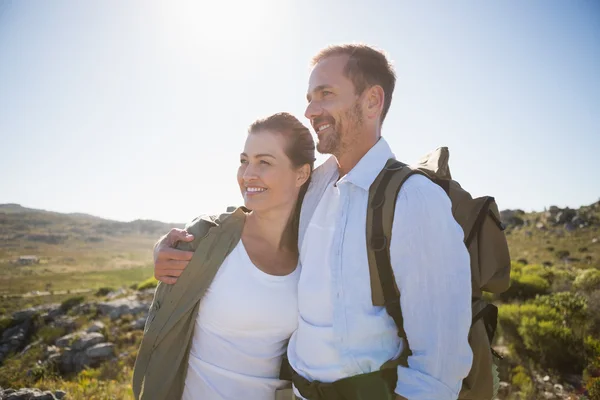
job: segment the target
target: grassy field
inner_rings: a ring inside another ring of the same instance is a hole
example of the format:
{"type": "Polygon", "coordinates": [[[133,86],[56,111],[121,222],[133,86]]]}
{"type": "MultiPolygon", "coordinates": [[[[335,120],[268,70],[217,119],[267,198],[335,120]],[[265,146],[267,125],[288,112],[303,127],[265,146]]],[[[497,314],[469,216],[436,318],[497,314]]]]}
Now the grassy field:
{"type": "Polygon", "coordinates": [[[116,288],[123,287],[129,287],[132,283],[137,283],[152,276],[153,270],[151,264],[141,267],[125,268],[101,270],[93,270],[74,273],[47,273],[33,274],[22,276],[11,276],[5,273],[4,268],[0,268],[0,274],[4,275],[0,282],[0,293],[6,295],[11,295],[27,293],[34,291],[47,291],[49,284],[51,292],[72,290],[77,289],[96,289],[107,286],[116,288]]]}

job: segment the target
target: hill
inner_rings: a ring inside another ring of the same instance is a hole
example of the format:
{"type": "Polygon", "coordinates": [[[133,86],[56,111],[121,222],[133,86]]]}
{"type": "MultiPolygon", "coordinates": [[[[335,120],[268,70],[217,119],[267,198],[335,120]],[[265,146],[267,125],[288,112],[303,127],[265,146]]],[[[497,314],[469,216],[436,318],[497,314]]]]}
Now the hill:
{"type": "Polygon", "coordinates": [[[0,294],[14,294],[47,289],[66,290],[89,286],[96,288],[103,283],[103,278],[112,276],[116,284],[124,275],[133,274],[136,280],[144,276],[149,276],[152,246],[160,236],[173,227],[184,227],[179,223],[166,223],[149,220],[137,220],[129,222],[114,221],[82,213],[67,214],[27,208],[16,204],[1,204],[0,209],[0,294]]]}

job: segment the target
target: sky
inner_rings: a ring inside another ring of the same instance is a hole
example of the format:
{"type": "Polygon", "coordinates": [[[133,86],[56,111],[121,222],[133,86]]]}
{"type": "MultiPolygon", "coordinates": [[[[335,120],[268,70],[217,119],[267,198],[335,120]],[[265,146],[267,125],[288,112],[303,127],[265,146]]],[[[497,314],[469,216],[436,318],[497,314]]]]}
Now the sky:
{"type": "MultiPolygon", "coordinates": [[[[494,195],[501,209],[540,211],[551,205],[576,208],[600,200],[600,175],[596,160],[600,149],[600,2],[596,0],[408,1],[358,0],[151,1],[20,1],[0,0],[0,202],[60,212],[80,212],[123,221],[146,219],[184,223],[203,213],[217,213],[243,202],[235,179],[248,125],[257,118],[288,110],[303,121],[311,57],[328,44],[364,43],[383,49],[394,64],[398,79],[391,107],[382,132],[398,159],[411,164],[438,146],[449,146],[452,177],[475,196],[494,195]]],[[[317,165],[328,156],[318,155],[317,165]]]]}

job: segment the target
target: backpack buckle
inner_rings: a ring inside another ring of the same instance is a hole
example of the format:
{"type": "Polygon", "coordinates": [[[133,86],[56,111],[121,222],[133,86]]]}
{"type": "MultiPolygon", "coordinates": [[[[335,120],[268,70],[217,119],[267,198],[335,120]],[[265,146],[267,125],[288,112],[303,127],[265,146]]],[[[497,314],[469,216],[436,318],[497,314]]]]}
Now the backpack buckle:
{"type": "Polygon", "coordinates": [[[372,237],[370,242],[372,250],[376,252],[378,252],[384,250],[387,246],[387,237],[385,236],[376,236],[372,237]]]}

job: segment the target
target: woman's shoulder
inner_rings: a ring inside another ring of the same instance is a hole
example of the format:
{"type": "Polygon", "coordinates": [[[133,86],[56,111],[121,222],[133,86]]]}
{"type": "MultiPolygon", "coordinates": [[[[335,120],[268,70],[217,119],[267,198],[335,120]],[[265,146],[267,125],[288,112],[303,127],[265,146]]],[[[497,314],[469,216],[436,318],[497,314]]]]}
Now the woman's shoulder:
{"type": "Polygon", "coordinates": [[[213,229],[239,229],[242,224],[230,224],[229,222],[237,221],[242,222],[246,214],[250,212],[248,209],[242,206],[243,207],[230,207],[224,212],[220,214],[203,214],[196,217],[185,225],[184,229],[190,234],[194,236],[194,241],[190,243],[180,242],[177,247],[183,250],[192,250],[182,247],[197,247],[199,241],[206,236],[213,229]]]}

